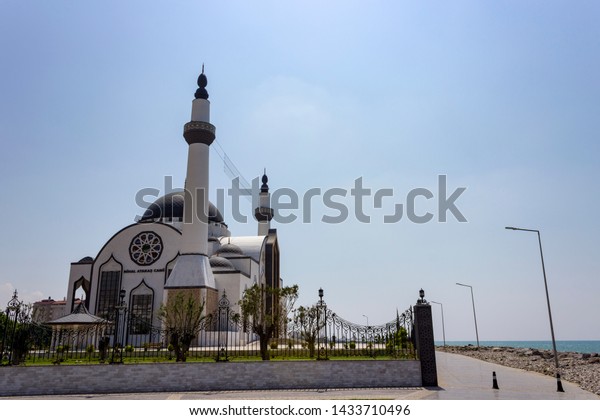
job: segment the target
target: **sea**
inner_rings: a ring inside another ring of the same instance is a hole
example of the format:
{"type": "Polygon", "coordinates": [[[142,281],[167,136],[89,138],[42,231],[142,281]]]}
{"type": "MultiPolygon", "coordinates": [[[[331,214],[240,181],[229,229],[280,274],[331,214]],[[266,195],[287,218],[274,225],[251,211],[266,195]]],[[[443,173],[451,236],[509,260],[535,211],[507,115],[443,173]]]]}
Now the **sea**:
{"type": "MultiPolygon", "coordinates": [[[[600,353],[600,340],[584,341],[572,340],[557,340],[556,343],[557,351],[562,352],[595,353],[600,353]]],[[[545,350],[552,350],[552,341],[480,341],[480,346],[493,347],[503,347],[526,348],[545,350]]],[[[459,346],[476,345],[476,341],[446,341],[446,344],[452,346],[459,346]]],[[[443,341],[435,341],[436,346],[443,346],[443,341]]]]}

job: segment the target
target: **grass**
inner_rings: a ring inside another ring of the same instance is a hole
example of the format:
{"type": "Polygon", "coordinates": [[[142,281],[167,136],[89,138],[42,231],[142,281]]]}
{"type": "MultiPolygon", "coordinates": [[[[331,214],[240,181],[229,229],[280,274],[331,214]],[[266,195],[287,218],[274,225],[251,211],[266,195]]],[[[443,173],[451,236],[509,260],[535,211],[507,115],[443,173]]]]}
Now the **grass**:
{"type": "MultiPolygon", "coordinates": [[[[29,356],[22,365],[31,366],[39,366],[59,364],[62,365],[92,365],[101,364],[98,352],[92,355],[82,352],[63,355],[61,360],[58,364],[56,355],[45,354],[41,357],[36,355],[35,357],[29,356]]],[[[164,350],[157,351],[148,354],[146,353],[140,356],[138,353],[131,355],[125,354],[123,357],[123,364],[168,363],[176,363],[174,355],[169,355],[168,351],[164,350]]],[[[359,361],[382,360],[412,360],[415,358],[408,354],[403,357],[396,358],[386,354],[373,357],[357,351],[352,354],[328,354],[328,360],[345,361],[352,360],[359,361]]],[[[318,361],[317,359],[308,357],[308,352],[297,354],[287,354],[285,351],[271,350],[271,361],[275,362],[280,361],[307,361],[311,360],[318,361]]],[[[228,362],[255,362],[262,361],[260,355],[256,354],[244,354],[234,353],[229,355],[228,362]]],[[[201,355],[193,355],[188,356],[186,362],[191,363],[215,363],[216,355],[208,353],[201,355]]],[[[110,352],[104,362],[106,365],[110,362],[112,355],[110,352]]]]}

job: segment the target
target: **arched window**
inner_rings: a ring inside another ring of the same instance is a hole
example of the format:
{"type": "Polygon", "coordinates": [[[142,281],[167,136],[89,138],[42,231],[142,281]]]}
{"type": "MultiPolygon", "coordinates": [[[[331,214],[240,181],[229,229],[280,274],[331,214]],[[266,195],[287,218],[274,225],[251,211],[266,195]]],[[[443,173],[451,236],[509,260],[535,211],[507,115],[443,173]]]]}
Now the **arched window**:
{"type": "Polygon", "coordinates": [[[100,267],[100,277],[98,289],[98,294],[96,311],[96,315],[108,319],[114,317],[115,306],[119,303],[119,295],[121,284],[122,265],[119,263],[112,257],[104,264],[100,267]]]}
{"type": "Polygon", "coordinates": [[[130,330],[130,334],[148,334],[151,332],[152,324],[153,304],[154,292],[143,280],[130,294],[130,315],[131,319],[130,330]]]}

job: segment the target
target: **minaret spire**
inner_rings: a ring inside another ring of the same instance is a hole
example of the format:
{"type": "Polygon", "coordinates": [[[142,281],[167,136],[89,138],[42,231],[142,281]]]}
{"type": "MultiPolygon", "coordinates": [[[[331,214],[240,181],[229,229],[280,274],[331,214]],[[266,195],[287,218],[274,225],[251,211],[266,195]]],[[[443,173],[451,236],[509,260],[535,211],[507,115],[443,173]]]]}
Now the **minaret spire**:
{"type": "Polygon", "coordinates": [[[199,87],[198,88],[195,93],[195,98],[198,99],[203,99],[207,100],[209,97],[209,95],[206,89],[207,83],[207,78],[205,74],[204,73],[204,64],[202,64],[202,71],[198,78],[197,83],[199,87]]]}
{"type": "Polygon", "coordinates": [[[215,128],[210,122],[210,104],[206,89],[207,79],[203,68],[198,80],[198,87],[192,105],[191,120],[185,124],[183,135],[188,145],[188,155],[184,202],[184,221],[182,228],[180,255],[165,285],[165,289],[200,289],[207,304],[214,299],[208,295],[217,296],[214,277],[208,259],[208,224],[209,204],[208,199],[209,177],[209,148],[215,138],[215,128]]]}
{"type": "Polygon", "coordinates": [[[259,206],[255,210],[255,218],[258,222],[258,236],[265,236],[269,234],[270,226],[270,222],[273,217],[273,210],[270,206],[270,197],[268,183],[268,177],[266,173],[266,167],[264,173],[262,177],[262,184],[259,195],[259,206]]]}
{"type": "Polygon", "coordinates": [[[266,172],[266,167],[264,170],[264,173],[262,177],[262,181],[261,192],[267,192],[267,194],[269,190],[268,185],[268,178],[266,172]]]}

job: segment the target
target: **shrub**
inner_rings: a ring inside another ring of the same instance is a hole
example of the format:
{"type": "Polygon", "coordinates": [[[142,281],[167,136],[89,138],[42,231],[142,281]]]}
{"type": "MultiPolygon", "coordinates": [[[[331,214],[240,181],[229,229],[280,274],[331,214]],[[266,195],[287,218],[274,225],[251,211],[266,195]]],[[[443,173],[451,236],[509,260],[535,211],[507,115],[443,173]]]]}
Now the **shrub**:
{"type": "Polygon", "coordinates": [[[128,353],[132,353],[134,350],[134,346],[132,345],[127,345],[125,348],[125,352],[128,353]]]}
{"type": "Polygon", "coordinates": [[[349,348],[352,349],[356,349],[356,343],[353,341],[352,340],[349,344],[349,348]]]}
{"type": "Polygon", "coordinates": [[[270,343],[270,347],[272,350],[276,350],[278,347],[278,343],[276,342],[272,342],[270,343]]]}
{"type": "Polygon", "coordinates": [[[69,345],[65,345],[67,344],[63,345],[59,345],[56,349],[57,354],[58,353],[62,353],[70,351],[69,350],[69,345]]]}

